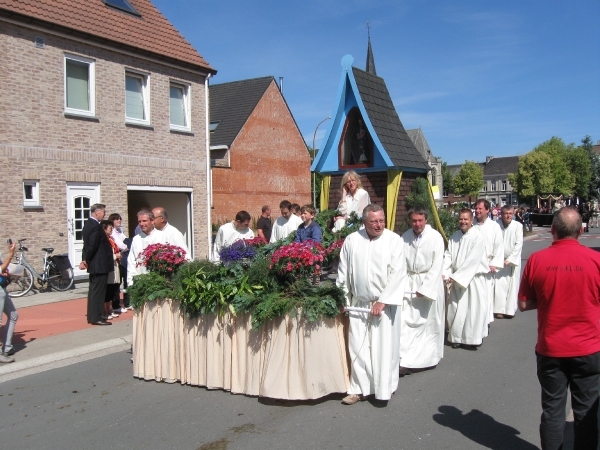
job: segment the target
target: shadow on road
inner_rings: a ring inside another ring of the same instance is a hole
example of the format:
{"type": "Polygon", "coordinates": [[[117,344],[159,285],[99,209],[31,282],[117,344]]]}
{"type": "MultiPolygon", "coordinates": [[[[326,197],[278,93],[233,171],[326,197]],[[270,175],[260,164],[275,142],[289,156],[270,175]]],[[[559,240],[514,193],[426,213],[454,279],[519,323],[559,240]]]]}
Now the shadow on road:
{"type": "Polygon", "coordinates": [[[490,416],[478,410],[473,410],[464,415],[458,408],[451,406],[443,405],[438,408],[440,414],[433,414],[433,420],[439,424],[457,431],[461,433],[469,439],[487,448],[497,450],[503,450],[507,449],[516,450],[536,450],[539,448],[517,436],[521,433],[514,428],[498,422],[490,416]]]}

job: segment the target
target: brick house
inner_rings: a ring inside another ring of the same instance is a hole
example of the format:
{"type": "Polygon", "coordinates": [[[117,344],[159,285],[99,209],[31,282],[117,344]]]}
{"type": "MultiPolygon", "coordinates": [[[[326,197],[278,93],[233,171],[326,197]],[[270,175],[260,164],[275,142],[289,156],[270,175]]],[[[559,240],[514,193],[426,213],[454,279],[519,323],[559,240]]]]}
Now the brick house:
{"type": "Polygon", "coordinates": [[[352,66],[354,59],[350,54],[342,58],[342,75],[330,127],[324,139],[325,144],[316,157],[310,169],[322,174],[321,209],[335,209],[341,198],[341,178],[346,171],[353,170],[359,174],[364,188],[369,194],[372,203],[380,204],[386,211],[387,228],[400,232],[405,229],[404,219],[406,215],[405,196],[410,192],[415,179],[419,177],[427,177],[431,167],[415,146],[405,130],[395,109],[383,78],[377,76],[369,42],[366,71],[352,66]]]}
{"type": "Polygon", "coordinates": [[[274,78],[270,76],[266,77],[210,85],[210,129],[212,177],[213,223],[223,223],[234,218],[238,211],[246,210],[255,218],[260,217],[262,205],[268,204],[272,207],[274,217],[278,216],[278,204],[285,199],[300,205],[311,202],[310,156],[302,136],[287,104],[274,78]]]}
{"type": "Polygon", "coordinates": [[[36,260],[42,246],[53,246],[58,253],[67,252],[74,267],[80,262],[82,243],[81,230],[93,203],[106,203],[108,214],[115,212],[123,215],[125,229],[131,236],[137,222],[136,213],[142,207],[165,206],[169,213],[169,220],[183,232],[195,257],[207,257],[210,241],[208,183],[207,83],[210,76],[216,72],[148,0],[19,0],[0,0],[0,46],[3,50],[0,67],[0,160],[5,168],[5,187],[0,204],[4,220],[3,235],[14,239],[27,237],[32,258],[36,260]]]}

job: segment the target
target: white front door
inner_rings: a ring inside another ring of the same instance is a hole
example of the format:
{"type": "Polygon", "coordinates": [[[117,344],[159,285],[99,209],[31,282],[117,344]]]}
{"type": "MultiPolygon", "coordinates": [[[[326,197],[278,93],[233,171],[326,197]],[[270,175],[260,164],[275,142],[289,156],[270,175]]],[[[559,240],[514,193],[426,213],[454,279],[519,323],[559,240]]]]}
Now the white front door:
{"type": "Polygon", "coordinates": [[[79,269],[79,264],[82,259],[82,253],[83,243],[82,230],[86,220],[89,218],[91,205],[99,202],[100,196],[100,186],[97,184],[84,185],[80,184],[69,184],[67,187],[67,218],[69,259],[73,267],[75,276],[85,275],[86,271],[79,269]]]}

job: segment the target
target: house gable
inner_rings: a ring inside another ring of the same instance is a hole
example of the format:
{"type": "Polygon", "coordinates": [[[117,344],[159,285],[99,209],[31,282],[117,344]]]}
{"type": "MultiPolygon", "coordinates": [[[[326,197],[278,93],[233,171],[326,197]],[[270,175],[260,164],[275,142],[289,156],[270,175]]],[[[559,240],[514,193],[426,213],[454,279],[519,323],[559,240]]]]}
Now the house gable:
{"type": "Polygon", "coordinates": [[[348,117],[356,107],[373,142],[372,157],[367,167],[360,167],[359,172],[390,170],[400,170],[425,173],[430,169],[427,162],[420,154],[408,136],[396,112],[383,78],[351,66],[354,60],[351,55],[346,55],[342,60],[342,75],[332,122],[325,139],[325,144],[313,163],[311,170],[316,172],[333,174],[345,170],[340,161],[338,145],[344,137],[348,117]]]}

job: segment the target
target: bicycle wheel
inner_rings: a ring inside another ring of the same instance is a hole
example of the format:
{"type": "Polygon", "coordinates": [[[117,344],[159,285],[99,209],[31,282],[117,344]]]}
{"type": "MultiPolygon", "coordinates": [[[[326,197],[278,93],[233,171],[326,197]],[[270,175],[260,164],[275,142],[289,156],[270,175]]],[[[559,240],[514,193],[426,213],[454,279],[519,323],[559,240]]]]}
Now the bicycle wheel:
{"type": "Polygon", "coordinates": [[[6,291],[7,291],[10,297],[20,297],[24,295],[29,292],[32,288],[34,280],[33,274],[29,268],[23,266],[23,272],[21,276],[11,276],[11,283],[6,287],[6,291]]]}
{"type": "Polygon", "coordinates": [[[53,289],[60,291],[66,291],[73,285],[74,281],[74,273],[72,268],[67,269],[60,272],[53,262],[48,262],[48,282],[53,289]]]}

